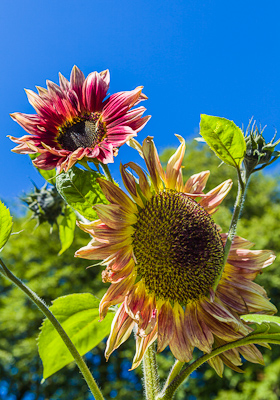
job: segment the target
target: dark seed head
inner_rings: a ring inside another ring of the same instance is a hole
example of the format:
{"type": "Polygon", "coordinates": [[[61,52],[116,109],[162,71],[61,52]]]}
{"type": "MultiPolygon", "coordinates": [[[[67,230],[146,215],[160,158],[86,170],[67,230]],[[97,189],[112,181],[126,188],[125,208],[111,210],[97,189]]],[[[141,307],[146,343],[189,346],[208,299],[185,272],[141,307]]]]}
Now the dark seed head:
{"type": "Polygon", "coordinates": [[[92,148],[96,145],[103,139],[106,134],[106,130],[105,123],[99,120],[97,113],[93,115],[85,118],[78,118],[74,120],[71,124],[67,123],[65,126],[60,129],[60,134],[58,140],[62,148],[70,151],[74,151],[80,147],[84,148],[88,147],[92,148]]]}
{"type": "Polygon", "coordinates": [[[215,224],[209,214],[196,202],[184,194],[169,190],[154,195],[144,208],[140,211],[133,236],[133,249],[137,262],[136,266],[138,277],[143,279],[148,292],[153,293],[159,298],[173,302],[178,301],[182,306],[191,301],[196,300],[203,296],[208,295],[210,289],[223,266],[223,246],[221,238],[215,224]]]}

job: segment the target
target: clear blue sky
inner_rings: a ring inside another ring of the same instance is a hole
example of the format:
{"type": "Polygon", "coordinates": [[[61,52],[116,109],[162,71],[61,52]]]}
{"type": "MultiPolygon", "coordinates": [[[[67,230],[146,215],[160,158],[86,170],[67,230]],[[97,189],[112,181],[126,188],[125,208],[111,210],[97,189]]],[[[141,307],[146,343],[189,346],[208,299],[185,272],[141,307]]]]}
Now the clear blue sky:
{"type": "MultiPolygon", "coordinates": [[[[86,75],[95,70],[99,71],[109,68],[111,75],[110,93],[133,89],[139,85],[144,85],[144,93],[150,98],[144,104],[152,118],[137,139],[141,141],[148,135],[153,135],[159,149],[178,143],[173,133],[180,134],[186,138],[196,137],[201,113],[220,116],[231,119],[238,125],[246,124],[252,116],[263,125],[267,124],[266,136],[272,136],[276,127],[280,130],[280,33],[279,26],[280,0],[260,1],[238,1],[150,0],[138,1],[116,0],[47,1],[19,0],[12,1],[2,0],[0,28],[2,62],[0,68],[1,101],[0,112],[1,124],[0,197],[7,201],[32,188],[30,178],[40,185],[42,181],[32,166],[28,156],[14,154],[9,151],[14,145],[5,135],[21,136],[25,133],[8,115],[13,112],[33,113],[33,108],[29,105],[23,88],[35,89],[35,85],[45,86],[46,78],[58,83],[58,71],[68,78],[75,63],[86,75]]],[[[119,162],[128,162],[137,156],[125,145],[120,150],[112,172],[118,170],[119,162]]]]}

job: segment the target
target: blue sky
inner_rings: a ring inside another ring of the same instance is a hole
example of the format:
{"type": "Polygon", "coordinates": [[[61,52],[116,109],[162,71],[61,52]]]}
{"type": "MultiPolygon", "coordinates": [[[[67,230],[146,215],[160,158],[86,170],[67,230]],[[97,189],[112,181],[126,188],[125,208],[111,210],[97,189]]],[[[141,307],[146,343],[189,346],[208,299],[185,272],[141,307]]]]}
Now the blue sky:
{"type": "MultiPolygon", "coordinates": [[[[148,135],[153,135],[160,151],[169,145],[177,146],[176,132],[188,139],[197,135],[201,113],[220,116],[233,120],[238,125],[247,124],[252,115],[260,123],[267,126],[266,134],[269,139],[274,133],[274,128],[280,129],[280,58],[279,45],[280,41],[279,24],[280,5],[279,0],[261,1],[211,1],[177,0],[169,1],[147,0],[137,2],[124,0],[38,1],[1,0],[0,29],[2,61],[0,67],[1,102],[0,109],[1,128],[0,187],[0,197],[8,202],[32,187],[31,178],[39,185],[43,183],[32,166],[28,156],[13,154],[10,150],[14,145],[5,135],[21,136],[25,133],[8,115],[12,112],[34,113],[25,96],[24,88],[35,90],[35,85],[45,86],[46,78],[58,83],[58,71],[68,78],[75,63],[86,75],[95,70],[99,71],[109,68],[111,75],[110,93],[133,89],[139,85],[144,85],[144,92],[150,99],[143,104],[152,118],[137,139],[141,141],[148,135]]],[[[119,162],[140,161],[127,146],[122,146],[111,171],[118,171],[119,162]]]]}

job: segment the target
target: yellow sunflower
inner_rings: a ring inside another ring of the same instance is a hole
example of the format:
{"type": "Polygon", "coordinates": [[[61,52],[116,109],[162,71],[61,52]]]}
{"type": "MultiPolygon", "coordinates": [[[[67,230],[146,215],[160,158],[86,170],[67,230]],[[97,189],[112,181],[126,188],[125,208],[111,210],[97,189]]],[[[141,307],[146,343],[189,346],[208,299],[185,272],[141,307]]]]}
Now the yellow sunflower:
{"type": "MultiPolygon", "coordinates": [[[[275,257],[270,250],[255,251],[250,249],[254,244],[236,235],[224,268],[224,247],[226,235],[220,233],[211,216],[230,190],[233,181],[227,180],[207,193],[203,193],[210,171],[204,171],[190,177],[184,185],[181,166],[185,151],[185,140],[177,135],[181,145],[167,163],[166,173],[162,168],[155,145],[151,137],[146,138],[141,149],[149,174],[148,178],[139,165],[131,162],[121,167],[122,178],[130,197],[113,183],[100,179],[99,183],[110,204],[94,206],[100,219],[88,224],[79,223],[79,226],[93,237],[90,243],[76,252],[76,256],[93,260],[102,260],[106,268],[103,274],[103,281],[112,283],[100,303],[100,315],[103,320],[109,307],[121,303],[113,322],[105,353],[106,358],[127,339],[135,327],[136,334],[136,352],[133,362],[132,369],[139,365],[148,347],[157,339],[157,351],[161,352],[168,344],[174,356],[182,362],[190,362],[195,347],[208,354],[213,348],[245,336],[252,330],[239,316],[252,312],[272,314],[276,312],[275,306],[269,302],[265,290],[252,281],[263,268],[271,264],[275,257]],[[128,167],[138,175],[138,180],[129,172],[128,167]]],[[[221,375],[225,364],[237,371],[241,361],[239,353],[252,362],[262,362],[261,352],[253,345],[248,345],[227,352],[209,361],[210,365],[221,375]]]]}

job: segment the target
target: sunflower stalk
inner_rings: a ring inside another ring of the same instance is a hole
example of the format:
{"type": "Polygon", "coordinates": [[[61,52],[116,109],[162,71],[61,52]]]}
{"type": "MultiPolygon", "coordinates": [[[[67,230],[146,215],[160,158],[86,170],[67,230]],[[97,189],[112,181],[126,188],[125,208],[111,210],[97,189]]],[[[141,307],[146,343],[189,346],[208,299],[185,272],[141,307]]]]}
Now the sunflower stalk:
{"type": "Polygon", "coordinates": [[[179,374],[183,367],[185,363],[178,360],[176,360],[172,367],[172,368],[169,374],[161,393],[164,394],[166,390],[166,389],[170,384],[176,377],[179,374]]]}
{"type": "Polygon", "coordinates": [[[158,392],[159,392],[159,379],[155,354],[155,347],[154,342],[147,350],[144,356],[143,360],[144,386],[145,396],[146,400],[156,400],[158,392]]]}
{"type": "Polygon", "coordinates": [[[114,181],[112,177],[111,173],[107,164],[103,164],[101,163],[102,168],[105,176],[107,180],[113,183],[114,183],[114,181]]]}
{"type": "Polygon", "coordinates": [[[39,309],[51,323],[58,333],[64,342],[74,359],[84,378],[87,383],[90,390],[96,400],[104,400],[104,398],[88,367],[74,345],[65,331],[59,322],[52,313],[42,299],[22,282],[10,271],[1,258],[0,259],[0,274],[7,278],[12,282],[22,291],[26,294],[29,298],[39,309]]]}

